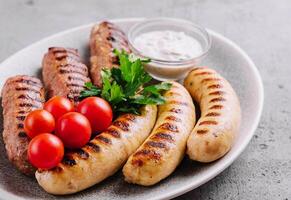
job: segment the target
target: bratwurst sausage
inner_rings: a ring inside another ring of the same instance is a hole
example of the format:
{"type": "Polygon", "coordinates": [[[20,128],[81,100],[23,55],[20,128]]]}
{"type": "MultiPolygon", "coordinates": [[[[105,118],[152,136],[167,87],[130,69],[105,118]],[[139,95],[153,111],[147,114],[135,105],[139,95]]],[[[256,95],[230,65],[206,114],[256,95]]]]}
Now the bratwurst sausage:
{"type": "Polygon", "coordinates": [[[119,65],[119,61],[117,57],[113,52],[114,48],[120,51],[123,50],[129,53],[130,51],[126,35],[119,27],[112,23],[105,21],[98,24],[94,26],[91,31],[90,40],[90,55],[91,53],[90,61],[91,63],[90,72],[93,83],[99,87],[102,87],[101,72],[102,68],[106,68],[110,69],[111,68],[119,65]]]}
{"type": "Polygon", "coordinates": [[[108,130],[100,134],[93,139],[84,147],[76,151],[67,153],[62,162],[56,167],[51,170],[38,170],[36,173],[36,178],[41,187],[49,193],[54,194],[61,195],[74,193],[80,191],[100,182],[106,178],[112,175],[125,163],[128,158],[142,143],[146,139],[154,125],[156,119],[157,109],[155,105],[148,105],[142,108],[141,115],[127,114],[122,115],[115,120],[108,130]]]}
{"type": "Polygon", "coordinates": [[[163,94],[166,100],[165,104],[158,106],[158,118],[154,128],[150,136],[143,144],[128,160],[123,169],[123,173],[127,182],[133,183],[146,186],[152,185],[157,183],[172,173],[178,165],[184,156],[185,152],[186,144],[188,137],[195,124],[195,110],[191,96],[184,87],[176,82],[172,82],[173,84],[171,89],[163,94]]]}
{"type": "Polygon", "coordinates": [[[27,157],[27,153],[28,145],[30,140],[24,131],[24,121],[28,113],[36,109],[40,109],[43,107],[44,97],[44,91],[43,86],[41,82],[38,78],[22,75],[19,75],[8,78],[2,90],[2,102],[4,122],[3,141],[4,139],[5,146],[9,160],[23,173],[27,175],[33,175],[36,169],[29,163],[27,157]]]}
{"type": "Polygon", "coordinates": [[[198,121],[189,137],[187,144],[187,153],[191,159],[202,162],[211,162],[218,159],[226,154],[230,149],[233,143],[235,136],[239,129],[241,117],[240,103],[236,94],[229,82],[215,71],[205,67],[195,69],[189,73],[184,82],[184,85],[195,101],[199,103],[201,111],[201,117],[198,121]]]}
{"type": "Polygon", "coordinates": [[[44,84],[48,92],[48,96],[52,97],[57,95],[66,97],[76,104],[80,101],[79,98],[80,93],[84,88],[85,82],[90,82],[88,70],[87,66],[81,62],[81,59],[77,49],[58,47],[50,47],[48,51],[44,56],[42,63],[42,72],[44,84]]]}

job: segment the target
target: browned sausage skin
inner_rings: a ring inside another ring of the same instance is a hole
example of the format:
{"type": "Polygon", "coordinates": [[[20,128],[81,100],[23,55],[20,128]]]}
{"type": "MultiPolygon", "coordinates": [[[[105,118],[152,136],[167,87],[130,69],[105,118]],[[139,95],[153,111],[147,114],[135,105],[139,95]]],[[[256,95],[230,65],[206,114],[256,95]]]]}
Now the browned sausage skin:
{"type": "Polygon", "coordinates": [[[138,149],[134,154],[132,154],[123,168],[123,173],[127,182],[133,183],[145,186],[154,185],[171,174],[178,165],[184,156],[185,152],[187,139],[194,126],[196,117],[195,114],[195,108],[191,97],[185,88],[177,82],[171,82],[173,87],[162,95],[166,98],[166,103],[158,106],[158,117],[154,128],[151,134],[143,144],[138,149]]]}
{"type": "Polygon", "coordinates": [[[211,162],[220,158],[226,154],[230,149],[233,143],[235,137],[239,129],[241,117],[241,113],[240,104],[237,96],[230,83],[215,71],[206,67],[198,67],[200,68],[193,69],[185,79],[184,85],[195,101],[199,103],[201,110],[201,116],[189,137],[187,143],[187,153],[191,159],[202,162],[211,162]]]}
{"type": "Polygon", "coordinates": [[[94,26],[91,31],[90,40],[90,48],[91,56],[90,61],[91,63],[90,72],[93,83],[101,88],[102,83],[101,78],[101,72],[102,68],[111,68],[119,64],[118,58],[114,55],[113,50],[115,49],[122,50],[122,49],[129,53],[130,51],[126,35],[121,29],[112,23],[105,21],[94,26]]]}
{"type": "Polygon", "coordinates": [[[34,175],[35,170],[27,160],[27,152],[28,144],[30,140],[24,131],[24,120],[28,113],[36,109],[40,109],[43,105],[44,100],[44,91],[43,86],[40,80],[34,77],[27,76],[23,75],[20,75],[8,78],[2,90],[2,102],[4,122],[3,141],[4,139],[5,146],[9,160],[22,172],[27,175],[34,175]]]}
{"type": "Polygon", "coordinates": [[[118,117],[107,130],[97,136],[81,149],[66,153],[64,159],[58,166],[51,170],[38,170],[36,173],[36,178],[41,187],[49,193],[60,195],[67,194],[71,194],[80,191],[100,182],[109,176],[113,175],[125,163],[127,159],[141,144],[149,134],[156,120],[157,110],[156,106],[152,105],[147,105],[142,110],[141,115],[125,114],[118,117]]]}
{"type": "Polygon", "coordinates": [[[48,92],[48,96],[50,97],[58,95],[58,96],[62,96],[66,97],[76,104],[79,102],[79,96],[80,92],[84,89],[84,84],[90,81],[89,76],[88,70],[87,66],[82,63],[78,51],[75,49],[59,47],[51,47],[45,55],[42,62],[43,70],[42,68],[42,73],[44,84],[48,92]]]}

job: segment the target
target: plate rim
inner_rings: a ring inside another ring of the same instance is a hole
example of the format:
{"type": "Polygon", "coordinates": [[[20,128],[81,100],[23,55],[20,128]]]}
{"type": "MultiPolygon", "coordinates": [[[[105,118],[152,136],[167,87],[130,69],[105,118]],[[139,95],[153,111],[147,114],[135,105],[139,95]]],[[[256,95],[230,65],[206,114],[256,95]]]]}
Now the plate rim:
{"type": "MultiPolygon", "coordinates": [[[[202,181],[197,184],[192,184],[190,183],[184,186],[171,191],[164,194],[162,193],[154,198],[156,200],[162,200],[172,198],[174,198],[192,190],[204,184],[212,179],[218,175],[233,163],[245,149],[254,135],[260,120],[262,114],[264,102],[264,89],[262,79],[258,70],[254,63],[244,50],[235,43],[226,37],[221,34],[209,29],[207,29],[210,35],[215,37],[226,43],[236,50],[246,61],[252,72],[255,77],[259,91],[257,95],[258,95],[258,102],[256,115],[254,121],[252,125],[249,129],[250,133],[246,138],[238,147],[231,157],[230,157],[221,164],[216,167],[217,170],[211,171],[204,176],[202,181]]],[[[54,38],[77,30],[82,29],[102,21],[102,19],[87,24],[78,26],[68,29],[59,32],[43,38],[25,47],[3,60],[0,64],[0,68],[7,62],[14,57],[30,48],[46,41],[54,38]]],[[[106,20],[111,21],[114,23],[137,22],[147,18],[118,18],[108,19],[106,20]]],[[[1,188],[0,189],[1,199],[12,199],[10,200],[19,199],[25,199],[7,191],[1,188]]],[[[174,18],[180,20],[185,20],[178,18],[174,18]]]]}

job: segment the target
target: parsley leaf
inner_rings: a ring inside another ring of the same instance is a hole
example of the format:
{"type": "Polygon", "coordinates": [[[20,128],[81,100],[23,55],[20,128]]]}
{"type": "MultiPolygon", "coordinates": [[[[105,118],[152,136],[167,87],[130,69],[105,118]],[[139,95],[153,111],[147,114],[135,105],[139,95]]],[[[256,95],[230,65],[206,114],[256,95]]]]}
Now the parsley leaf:
{"type": "Polygon", "coordinates": [[[165,99],[163,97],[161,93],[171,88],[172,84],[164,82],[158,84],[145,86],[147,84],[153,79],[144,69],[143,65],[151,61],[148,59],[141,59],[132,54],[128,54],[124,51],[119,51],[115,49],[114,52],[117,56],[119,60],[120,64],[119,68],[106,69],[102,69],[101,74],[103,85],[102,89],[98,88],[91,83],[85,83],[85,89],[81,93],[80,98],[83,98],[91,96],[99,96],[103,98],[109,102],[112,106],[113,110],[116,114],[123,113],[131,113],[138,114],[141,107],[148,104],[160,105],[165,103],[165,99]]]}

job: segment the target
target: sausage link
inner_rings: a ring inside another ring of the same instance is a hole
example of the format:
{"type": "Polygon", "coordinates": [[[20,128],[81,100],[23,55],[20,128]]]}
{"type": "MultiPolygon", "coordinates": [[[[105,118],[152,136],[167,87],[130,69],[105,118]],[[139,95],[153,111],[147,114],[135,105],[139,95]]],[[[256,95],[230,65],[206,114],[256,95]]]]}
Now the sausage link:
{"type": "Polygon", "coordinates": [[[40,80],[34,77],[27,76],[23,75],[16,75],[18,76],[11,77],[7,80],[2,90],[2,102],[4,122],[3,125],[4,125],[3,138],[8,158],[21,172],[27,175],[33,175],[36,169],[28,162],[27,157],[27,151],[28,145],[30,140],[24,131],[24,121],[28,113],[36,109],[40,109],[43,107],[44,97],[44,91],[43,86],[40,80]]]}
{"type": "Polygon", "coordinates": [[[79,102],[79,97],[80,93],[84,88],[85,83],[90,81],[88,70],[87,66],[82,63],[80,56],[77,50],[75,49],[59,47],[50,47],[48,51],[45,55],[42,62],[43,70],[42,68],[42,73],[44,84],[48,92],[48,97],[58,96],[62,96],[66,97],[76,104],[79,102]]]}
{"type": "Polygon", "coordinates": [[[158,106],[158,117],[154,128],[150,136],[143,144],[128,160],[123,169],[123,173],[127,182],[133,183],[146,186],[152,185],[157,183],[171,174],[179,164],[185,154],[186,142],[189,135],[195,124],[195,109],[191,97],[184,87],[176,82],[172,82],[173,84],[172,88],[163,95],[166,99],[166,104],[158,106]]]}
{"type": "Polygon", "coordinates": [[[118,117],[108,129],[108,130],[100,134],[90,141],[87,145],[80,149],[66,154],[62,162],[56,168],[49,170],[38,170],[36,173],[36,179],[42,188],[49,193],[54,194],[61,195],[74,193],[85,189],[100,182],[106,178],[112,175],[125,163],[128,158],[142,143],[146,139],[154,125],[156,119],[157,111],[156,106],[148,105],[143,108],[140,116],[131,114],[125,114],[118,117]]]}
{"type": "Polygon", "coordinates": [[[130,54],[130,50],[127,38],[124,32],[118,27],[115,24],[105,21],[94,26],[91,31],[90,40],[90,51],[91,55],[90,60],[91,64],[90,71],[93,83],[99,87],[103,86],[102,85],[101,76],[101,72],[102,68],[106,68],[110,69],[119,65],[119,59],[114,55],[113,50],[116,49],[120,51],[124,50],[130,54]]]}
{"type": "Polygon", "coordinates": [[[201,110],[201,117],[198,121],[189,138],[187,144],[187,153],[192,160],[203,162],[211,162],[218,159],[226,154],[230,149],[233,143],[235,136],[239,129],[241,117],[241,112],[238,98],[232,87],[227,80],[226,80],[214,70],[205,67],[201,67],[195,69],[189,73],[184,82],[184,85],[195,101],[199,103],[201,110]]]}

